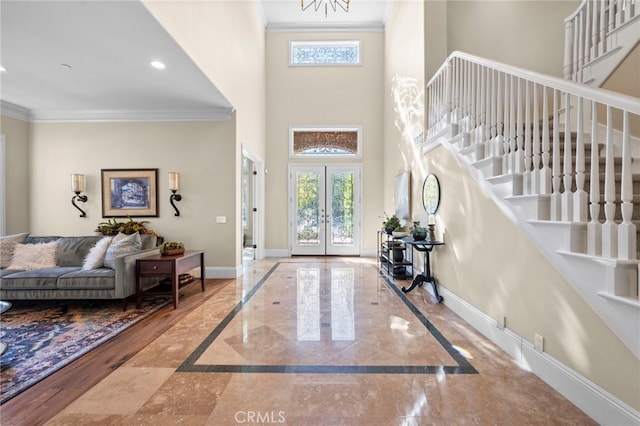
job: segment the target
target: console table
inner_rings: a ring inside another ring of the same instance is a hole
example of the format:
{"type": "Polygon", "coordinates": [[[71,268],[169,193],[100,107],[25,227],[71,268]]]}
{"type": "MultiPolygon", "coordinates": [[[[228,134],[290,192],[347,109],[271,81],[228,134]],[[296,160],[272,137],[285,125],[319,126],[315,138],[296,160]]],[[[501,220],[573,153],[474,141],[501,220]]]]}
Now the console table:
{"type": "Polygon", "coordinates": [[[405,293],[412,291],[416,286],[421,286],[426,282],[431,283],[437,302],[440,303],[443,301],[443,297],[439,295],[435,279],[431,274],[430,263],[430,253],[435,246],[444,245],[444,243],[440,241],[430,240],[415,240],[411,237],[402,238],[404,243],[412,248],[412,263],[414,258],[414,251],[416,251],[424,253],[424,259],[423,272],[415,276],[409,288],[402,287],[402,291],[405,293]]]}
{"type": "Polygon", "coordinates": [[[174,309],[178,308],[179,290],[196,282],[196,278],[184,284],[179,284],[179,275],[196,268],[200,268],[200,279],[202,291],[205,292],[205,281],[204,252],[200,250],[186,250],[184,254],[178,255],[165,256],[158,254],[140,258],[136,260],[136,308],[140,307],[144,291],[152,287],[144,288],[144,278],[167,276],[171,278],[171,293],[162,293],[154,292],[153,295],[166,294],[172,294],[174,309]]]}

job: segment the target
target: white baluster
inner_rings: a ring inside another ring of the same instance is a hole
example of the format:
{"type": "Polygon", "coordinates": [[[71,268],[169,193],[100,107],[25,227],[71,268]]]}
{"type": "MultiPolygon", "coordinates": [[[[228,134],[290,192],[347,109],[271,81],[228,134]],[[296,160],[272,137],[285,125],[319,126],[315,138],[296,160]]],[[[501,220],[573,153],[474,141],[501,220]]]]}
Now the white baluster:
{"type": "Polygon", "coordinates": [[[590,221],[587,226],[587,253],[596,256],[601,254],[602,228],[599,218],[600,212],[600,183],[599,160],[599,146],[597,138],[597,130],[598,126],[597,119],[597,105],[595,101],[591,101],[591,154],[590,177],[590,221]]]}
{"type": "Polygon", "coordinates": [[[520,174],[524,172],[524,163],[525,151],[524,144],[525,142],[523,133],[524,129],[523,118],[523,105],[522,82],[518,77],[514,77],[516,84],[516,118],[515,131],[513,135],[515,139],[515,172],[520,174]]]}
{"type": "Polygon", "coordinates": [[[600,2],[599,0],[591,0],[590,4],[591,6],[592,26],[591,24],[592,40],[592,59],[597,58],[599,54],[599,19],[598,19],[600,11],[598,9],[600,2]]]}
{"type": "Polygon", "coordinates": [[[573,20],[568,20],[570,21],[565,22],[565,39],[564,60],[563,75],[566,80],[573,80],[574,76],[573,49],[574,48],[573,43],[574,24],[573,20]]]}
{"type": "Polygon", "coordinates": [[[497,103],[496,112],[496,127],[497,135],[494,146],[495,146],[495,156],[502,159],[503,150],[504,132],[504,102],[502,76],[502,72],[496,72],[497,76],[496,105],[497,103]]]}
{"type": "Polygon", "coordinates": [[[532,194],[542,194],[541,185],[540,181],[541,177],[540,169],[541,165],[541,150],[540,129],[541,123],[539,118],[538,85],[533,82],[533,151],[532,178],[532,194]]]}
{"type": "Polygon", "coordinates": [[[453,71],[451,63],[448,63],[446,66],[444,76],[445,95],[444,99],[445,117],[445,122],[448,127],[452,123],[453,100],[452,102],[453,95],[453,71]]]}
{"type": "Polygon", "coordinates": [[[525,87],[525,94],[524,131],[524,166],[523,164],[524,172],[523,183],[524,189],[523,194],[532,194],[532,155],[531,126],[532,126],[530,112],[530,105],[531,101],[530,94],[530,84],[528,81],[524,81],[525,87]]]}
{"type": "Polygon", "coordinates": [[[602,256],[613,258],[617,256],[617,226],[614,220],[615,212],[615,181],[614,158],[613,124],[612,117],[612,107],[607,105],[606,112],[606,124],[605,169],[605,187],[604,198],[605,204],[604,208],[605,214],[605,222],[602,226],[602,256]]]}
{"type": "Polygon", "coordinates": [[[549,133],[551,125],[549,121],[548,100],[548,88],[543,85],[543,102],[542,145],[542,162],[540,192],[542,194],[552,194],[552,169],[550,163],[551,156],[550,147],[550,137],[549,133]]]}
{"type": "Polygon", "coordinates": [[[510,76],[505,74],[504,79],[504,126],[503,153],[502,174],[506,174],[509,173],[511,164],[509,160],[511,155],[510,148],[510,119],[509,121],[510,114],[510,110],[511,106],[510,99],[511,94],[509,88],[510,76]]]}
{"type": "Polygon", "coordinates": [[[631,166],[631,154],[630,139],[629,116],[628,111],[623,111],[623,125],[622,158],[621,205],[622,222],[618,227],[618,258],[626,260],[636,260],[636,225],[632,222],[633,204],[633,186],[631,166]]]}
{"type": "Polygon", "coordinates": [[[552,179],[553,187],[550,201],[551,203],[551,220],[557,221],[561,221],[561,191],[560,193],[561,177],[560,155],[559,114],[560,102],[558,90],[553,89],[553,120],[552,125],[553,129],[552,164],[552,179]]]}
{"type": "Polygon", "coordinates": [[[571,110],[569,93],[565,92],[564,100],[565,112],[564,143],[563,170],[563,179],[564,191],[562,197],[562,221],[572,221],[573,217],[572,176],[573,178],[572,165],[573,158],[572,147],[571,122],[570,115],[571,110]]]}
{"type": "Polygon", "coordinates": [[[574,221],[583,222],[587,221],[587,216],[588,195],[584,188],[586,179],[585,172],[585,160],[584,131],[584,124],[583,97],[577,97],[577,126],[575,172],[576,190],[573,195],[574,201],[574,221]]]}
{"type": "Polygon", "coordinates": [[[600,9],[599,18],[599,50],[601,55],[607,52],[608,50],[606,46],[606,41],[607,21],[608,23],[607,14],[607,0],[603,0],[599,2],[600,9]]]}

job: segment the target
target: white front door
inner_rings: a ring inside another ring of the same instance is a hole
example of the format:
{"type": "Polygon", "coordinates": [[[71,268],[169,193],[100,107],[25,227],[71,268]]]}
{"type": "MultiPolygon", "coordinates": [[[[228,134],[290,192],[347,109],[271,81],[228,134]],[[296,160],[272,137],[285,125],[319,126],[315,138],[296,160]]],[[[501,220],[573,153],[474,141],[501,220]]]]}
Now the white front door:
{"type": "Polygon", "coordinates": [[[289,198],[291,249],[292,255],[360,255],[360,232],[361,214],[360,165],[309,166],[291,165],[290,170],[289,198]]]}

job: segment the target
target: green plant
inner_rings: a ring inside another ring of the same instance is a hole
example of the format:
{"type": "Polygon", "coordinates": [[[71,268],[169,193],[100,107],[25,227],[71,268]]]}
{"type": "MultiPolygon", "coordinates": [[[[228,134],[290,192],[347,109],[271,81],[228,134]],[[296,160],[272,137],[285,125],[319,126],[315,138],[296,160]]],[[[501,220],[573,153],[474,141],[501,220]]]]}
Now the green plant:
{"type": "Polygon", "coordinates": [[[392,231],[397,232],[405,232],[406,230],[404,226],[400,225],[401,226],[398,226],[392,231]]]}
{"type": "Polygon", "coordinates": [[[172,241],[170,242],[165,242],[160,245],[160,252],[163,253],[167,250],[184,249],[185,247],[184,243],[183,243],[179,241],[172,241]]]}
{"type": "Polygon", "coordinates": [[[111,218],[106,222],[102,222],[98,223],[96,231],[101,233],[104,235],[114,235],[121,233],[128,235],[138,232],[141,234],[149,234],[156,235],[154,231],[149,229],[144,225],[149,221],[135,221],[129,217],[129,220],[125,222],[118,222],[115,218],[111,218]]]}
{"type": "Polygon", "coordinates": [[[399,219],[395,214],[391,216],[387,216],[385,212],[385,221],[383,221],[383,227],[386,233],[392,233],[397,227],[401,226],[400,220],[399,219]]]}

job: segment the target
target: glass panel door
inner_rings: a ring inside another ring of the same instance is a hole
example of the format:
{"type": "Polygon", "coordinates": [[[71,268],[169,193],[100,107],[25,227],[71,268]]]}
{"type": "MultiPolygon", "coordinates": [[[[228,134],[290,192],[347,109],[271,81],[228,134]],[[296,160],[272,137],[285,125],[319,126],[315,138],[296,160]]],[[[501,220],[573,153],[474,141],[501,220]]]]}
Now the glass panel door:
{"type": "Polygon", "coordinates": [[[298,254],[321,255],[325,254],[325,244],[324,240],[325,226],[325,167],[294,167],[291,174],[293,181],[293,194],[291,198],[294,204],[293,225],[293,237],[292,254],[298,254]]]}
{"type": "Polygon", "coordinates": [[[290,180],[290,196],[292,247],[292,255],[359,255],[360,200],[359,195],[359,182],[360,170],[358,166],[291,166],[290,180]]]}
{"type": "Polygon", "coordinates": [[[327,239],[326,255],[359,255],[358,232],[359,214],[356,215],[359,204],[358,199],[357,187],[359,172],[351,166],[344,167],[336,166],[328,166],[326,175],[328,180],[327,189],[327,200],[331,203],[327,207],[328,212],[327,219],[327,239]]]}

